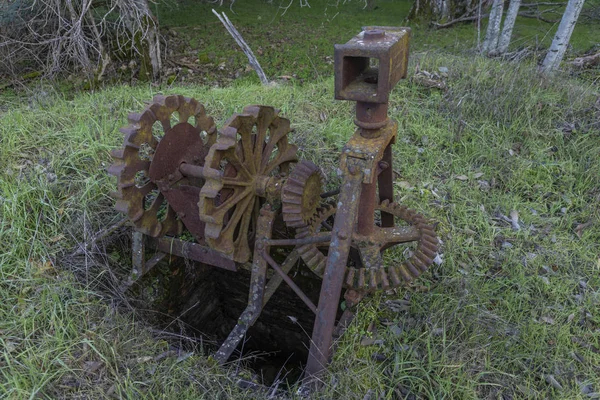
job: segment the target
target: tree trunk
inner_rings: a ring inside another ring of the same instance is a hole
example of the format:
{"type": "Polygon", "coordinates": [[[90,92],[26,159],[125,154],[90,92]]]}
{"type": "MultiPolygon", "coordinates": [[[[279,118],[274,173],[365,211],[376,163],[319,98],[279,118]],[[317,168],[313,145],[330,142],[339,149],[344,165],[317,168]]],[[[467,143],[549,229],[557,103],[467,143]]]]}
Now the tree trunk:
{"type": "Polygon", "coordinates": [[[141,60],[141,68],[139,78],[156,80],[159,78],[162,65],[160,45],[160,38],[158,28],[158,23],[156,19],[149,8],[147,0],[117,0],[117,4],[123,17],[125,25],[130,32],[132,38],[133,48],[139,52],[141,60]]]}
{"type": "Polygon", "coordinates": [[[499,41],[495,54],[504,54],[507,50],[511,39],[512,33],[518,12],[521,4],[521,0],[511,0],[503,26],[502,32],[499,41]]]}
{"type": "Polygon", "coordinates": [[[429,22],[436,21],[457,19],[475,11],[477,8],[478,0],[415,0],[415,1],[408,15],[408,21],[420,20],[429,22]]]}
{"type": "Polygon", "coordinates": [[[482,54],[490,54],[494,52],[498,46],[498,42],[500,33],[500,27],[502,18],[503,10],[503,0],[494,0],[490,13],[488,23],[486,34],[482,48],[482,54]]]}
{"type": "Polygon", "coordinates": [[[540,68],[541,73],[548,74],[558,69],[567,47],[572,33],[584,3],[584,0],[569,0],[556,34],[549,50],[540,68]]]}

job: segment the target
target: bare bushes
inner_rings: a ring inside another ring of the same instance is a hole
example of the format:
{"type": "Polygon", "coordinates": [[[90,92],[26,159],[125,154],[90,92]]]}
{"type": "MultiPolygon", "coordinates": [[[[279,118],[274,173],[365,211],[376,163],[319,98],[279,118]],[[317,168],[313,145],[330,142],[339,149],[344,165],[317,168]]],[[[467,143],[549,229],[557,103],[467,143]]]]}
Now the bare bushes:
{"type": "Polygon", "coordinates": [[[141,78],[157,79],[161,65],[161,58],[158,25],[148,6],[147,0],[15,0],[0,3],[0,75],[25,78],[30,74],[53,76],[60,73],[83,73],[88,79],[101,80],[109,66],[116,60],[139,58],[141,78]]]}

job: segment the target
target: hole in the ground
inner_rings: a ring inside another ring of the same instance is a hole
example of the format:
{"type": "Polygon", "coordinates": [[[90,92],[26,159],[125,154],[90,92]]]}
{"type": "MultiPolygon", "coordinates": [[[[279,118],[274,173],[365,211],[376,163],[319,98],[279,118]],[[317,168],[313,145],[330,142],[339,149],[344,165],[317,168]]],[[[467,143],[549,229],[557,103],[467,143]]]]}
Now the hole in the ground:
{"type": "MultiPolygon", "coordinates": [[[[202,337],[205,342],[222,344],[236,324],[247,305],[251,274],[248,270],[240,268],[237,273],[188,261],[171,259],[171,265],[162,267],[163,272],[157,275],[165,277],[164,269],[170,270],[168,282],[159,302],[154,302],[153,308],[161,308],[161,312],[168,310],[168,314],[185,323],[190,329],[184,333],[189,336],[194,335],[202,337]]],[[[257,321],[249,330],[243,343],[239,346],[228,362],[241,362],[243,366],[255,372],[257,381],[268,387],[278,381],[292,385],[300,378],[308,356],[308,350],[315,316],[286,283],[281,284],[263,310],[257,321]]],[[[318,303],[321,281],[303,265],[294,268],[289,274],[297,285],[304,291],[314,304],[318,303]]],[[[213,354],[218,348],[212,347],[206,350],[213,354]]]]}

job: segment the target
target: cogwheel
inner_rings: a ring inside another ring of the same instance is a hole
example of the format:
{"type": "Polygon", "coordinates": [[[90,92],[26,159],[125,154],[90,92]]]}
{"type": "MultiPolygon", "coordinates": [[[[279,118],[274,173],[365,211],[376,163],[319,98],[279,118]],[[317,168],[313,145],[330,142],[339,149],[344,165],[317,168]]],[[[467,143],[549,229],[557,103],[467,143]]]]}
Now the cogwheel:
{"type": "MultiPolygon", "coordinates": [[[[406,222],[409,226],[400,226],[389,228],[376,226],[373,234],[367,237],[353,233],[352,250],[359,253],[360,263],[356,266],[346,266],[344,281],[344,287],[362,292],[372,292],[380,289],[385,290],[411,282],[425,271],[433,262],[438,250],[439,242],[433,227],[429,224],[423,216],[408,208],[399,204],[384,201],[376,207],[376,211],[391,214],[398,220],[406,222]],[[395,245],[410,242],[418,242],[413,254],[401,264],[388,266],[384,265],[381,252],[395,245]]],[[[328,249],[315,244],[308,244],[297,247],[298,253],[309,268],[318,275],[322,276],[326,266],[328,249]]],[[[313,223],[297,230],[297,238],[309,237],[324,229],[330,230],[333,225],[332,219],[335,213],[335,208],[332,204],[320,209],[313,223]]]]}
{"type": "Polygon", "coordinates": [[[176,235],[181,233],[183,226],[175,211],[170,205],[152,177],[151,165],[156,151],[162,138],[169,132],[178,135],[180,130],[197,132],[197,135],[205,135],[204,141],[199,139],[191,149],[196,152],[199,164],[203,161],[206,153],[205,148],[213,144],[216,136],[216,127],[212,117],[207,116],[203,105],[193,99],[175,96],[155,96],[153,100],[141,113],[128,115],[129,125],[119,130],[125,135],[123,148],[111,152],[114,162],[108,169],[108,173],[117,177],[117,190],[111,194],[116,200],[115,209],[127,215],[137,230],[152,237],[159,237],[167,234],[176,235]]]}
{"type": "Polygon", "coordinates": [[[201,190],[198,204],[201,220],[206,223],[205,238],[209,245],[237,262],[246,262],[252,254],[250,245],[256,231],[256,225],[261,198],[276,197],[281,189],[281,179],[289,173],[291,164],[297,162],[297,146],[288,143],[288,135],[291,131],[289,120],[278,116],[279,111],[267,106],[249,106],[244,109],[244,113],[234,115],[220,131],[219,139],[211,147],[205,160],[204,171],[207,180],[201,190]]]}
{"type": "Polygon", "coordinates": [[[284,183],[282,193],[282,209],[283,219],[288,227],[297,229],[308,225],[312,220],[316,213],[320,202],[320,198],[324,177],[320,169],[316,165],[309,161],[303,160],[295,166],[286,182],[284,183]]]}

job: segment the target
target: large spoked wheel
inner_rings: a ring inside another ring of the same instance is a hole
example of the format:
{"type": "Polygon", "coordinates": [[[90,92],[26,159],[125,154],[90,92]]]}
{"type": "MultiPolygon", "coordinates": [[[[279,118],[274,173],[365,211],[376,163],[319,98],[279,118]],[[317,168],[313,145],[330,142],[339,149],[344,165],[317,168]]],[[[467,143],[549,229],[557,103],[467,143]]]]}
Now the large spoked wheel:
{"type": "Polygon", "coordinates": [[[117,200],[115,207],[119,212],[125,213],[138,231],[153,237],[159,237],[167,234],[176,235],[181,233],[183,226],[176,213],[166,200],[151,176],[151,166],[156,151],[163,137],[168,134],[176,136],[180,133],[197,137],[191,149],[195,154],[199,165],[206,154],[205,148],[214,144],[216,137],[216,128],[213,118],[206,115],[204,106],[195,100],[181,96],[156,96],[150,104],[141,113],[128,115],[129,125],[120,131],[125,135],[123,148],[112,151],[114,162],[107,171],[117,177],[117,191],[112,194],[117,200]]]}
{"type": "MultiPolygon", "coordinates": [[[[344,284],[346,288],[362,292],[372,292],[381,289],[385,290],[411,282],[425,271],[433,262],[438,250],[439,241],[432,226],[421,215],[410,209],[401,205],[384,201],[375,208],[377,214],[386,213],[393,215],[395,220],[395,227],[387,228],[376,226],[373,234],[368,236],[362,236],[355,233],[353,235],[349,260],[345,273],[344,284]],[[417,244],[410,256],[402,262],[385,264],[381,253],[397,244],[417,244]]],[[[314,244],[298,246],[298,252],[308,267],[316,274],[322,277],[326,265],[329,248],[314,244]]],[[[331,230],[336,209],[333,205],[325,205],[319,212],[313,223],[297,230],[297,238],[306,238],[323,231],[331,230]]]]}
{"type": "Polygon", "coordinates": [[[246,262],[251,256],[250,243],[253,239],[260,204],[259,197],[277,198],[281,190],[282,178],[289,174],[290,164],[297,161],[297,146],[289,144],[287,135],[291,132],[289,120],[280,117],[274,108],[263,106],[247,106],[242,114],[234,115],[220,132],[217,142],[212,146],[205,160],[204,171],[206,181],[200,193],[199,207],[200,217],[206,224],[205,231],[205,239],[211,247],[227,255],[237,262],[246,262]]]}

